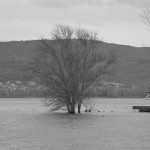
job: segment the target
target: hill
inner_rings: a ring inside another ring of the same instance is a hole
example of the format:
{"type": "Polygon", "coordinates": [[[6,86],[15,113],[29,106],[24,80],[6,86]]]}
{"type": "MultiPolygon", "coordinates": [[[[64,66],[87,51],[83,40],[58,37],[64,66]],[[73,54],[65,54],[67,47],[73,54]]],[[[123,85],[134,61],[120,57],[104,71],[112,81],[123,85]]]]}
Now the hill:
{"type": "MultiPolygon", "coordinates": [[[[117,62],[113,68],[113,74],[104,77],[104,80],[109,81],[126,84],[133,85],[142,86],[146,86],[144,87],[150,86],[150,47],[137,47],[121,45],[106,43],[103,42],[100,47],[101,49],[115,50],[116,54],[117,54],[118,58],[117,62]]],[[[39,41],[37,40],[33,40],[31,41],[18,41],[4,42],[0,42],[0,81],[20,80],[24,81],[25,80],[33,80],[31,79],[30,79],[29,72],[25,69],[28,64],[36,54],[38,52],[37,47],[39,41]]]]}

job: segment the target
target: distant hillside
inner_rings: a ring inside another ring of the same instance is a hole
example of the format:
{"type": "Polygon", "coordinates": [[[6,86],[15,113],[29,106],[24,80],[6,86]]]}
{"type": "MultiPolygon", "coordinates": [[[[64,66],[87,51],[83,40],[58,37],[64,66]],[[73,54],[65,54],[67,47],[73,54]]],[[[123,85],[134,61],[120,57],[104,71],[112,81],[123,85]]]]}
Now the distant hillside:
{"type": "MultiPolygon", "coordinates": [[[[150,86],[150,47],[141,47],[141,48],[129,46],[113,44],[106,43],[102,43],[100,47],[101,49],[115,50],[118,57],[118,61],[113,69],[113,74],[108,76],[104,77],[104,80],[112,81],[114,82],[133,85],[146,86],[150,86]]],[[[0,81],[17,80],[30,80],[32,79],[28,78],[29,72],[25,69],[28,64],[32,59],[34,57],[38,50],[37,49],[38,41],[14,41],[10,42],[0,42],[0,81]]]]}

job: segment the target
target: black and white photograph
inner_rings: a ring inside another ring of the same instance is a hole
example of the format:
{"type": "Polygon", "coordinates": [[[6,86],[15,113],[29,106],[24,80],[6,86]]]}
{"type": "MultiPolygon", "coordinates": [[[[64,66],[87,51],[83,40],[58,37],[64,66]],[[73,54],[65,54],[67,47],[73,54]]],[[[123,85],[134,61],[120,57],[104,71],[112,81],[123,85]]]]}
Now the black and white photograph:
{"type": "Polygon", "coordinates": [[[150,63],[150,0],[0,0],[0,150],[150,150],[150,63]]]}

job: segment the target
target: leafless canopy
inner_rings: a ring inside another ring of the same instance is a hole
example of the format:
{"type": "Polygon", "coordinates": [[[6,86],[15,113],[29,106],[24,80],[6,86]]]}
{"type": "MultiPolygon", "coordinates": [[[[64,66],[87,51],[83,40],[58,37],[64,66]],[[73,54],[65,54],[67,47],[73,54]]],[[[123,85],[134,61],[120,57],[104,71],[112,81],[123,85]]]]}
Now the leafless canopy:
{"type": "Polygon", "coordinates": [[[146,25],[150,27],[150,10],[144,10],[143,13],[140,14],[141,17],[143,21],[146,25]]]}
{"type": "Polygon", "coordinates": [[[53,108],[53,110],[57,110],[66,107],[69,113],[75,113],[76,106],[78,107],[78,111],[80,114],[80,111],[83,99],[87,96],[87,89],[97,81],[99,77],[105,73],[107,69],[111,64],[115,62],[115,57],[113,57],[113,53],[107,53],[100,51],[100,41],[98,41],[98,37],[96,32],[89,31],[81,28],[73,28],[69,26],[59,25],[54,28],[52,32],[52,40],[42,39],[39,44],[40,54],[35,58],[34,73],[39,77],[43,84],[45,84],[49,89],[49,93],[50,97],[47,104],[53,108]]]}

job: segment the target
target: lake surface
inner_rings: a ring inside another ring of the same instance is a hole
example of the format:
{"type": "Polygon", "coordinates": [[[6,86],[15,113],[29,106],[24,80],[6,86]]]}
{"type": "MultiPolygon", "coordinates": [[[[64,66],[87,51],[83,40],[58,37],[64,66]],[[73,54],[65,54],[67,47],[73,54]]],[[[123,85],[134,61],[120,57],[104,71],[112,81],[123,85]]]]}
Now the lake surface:
{"type": "Polygon", "coordinates": [[[150,150],[150,113],[141,113],[132,110],[132,105],[150,105],[150,101],[147,101],[143,99],[96,99],[91,102],[96,104],[95,105],[91,113],[85,113],[83,107],[83,113],[79,115],[70,115],[63,112],[49,112],[48,108],[44,107],[40,99],[0,99],[0,150],[150,150]]]}

